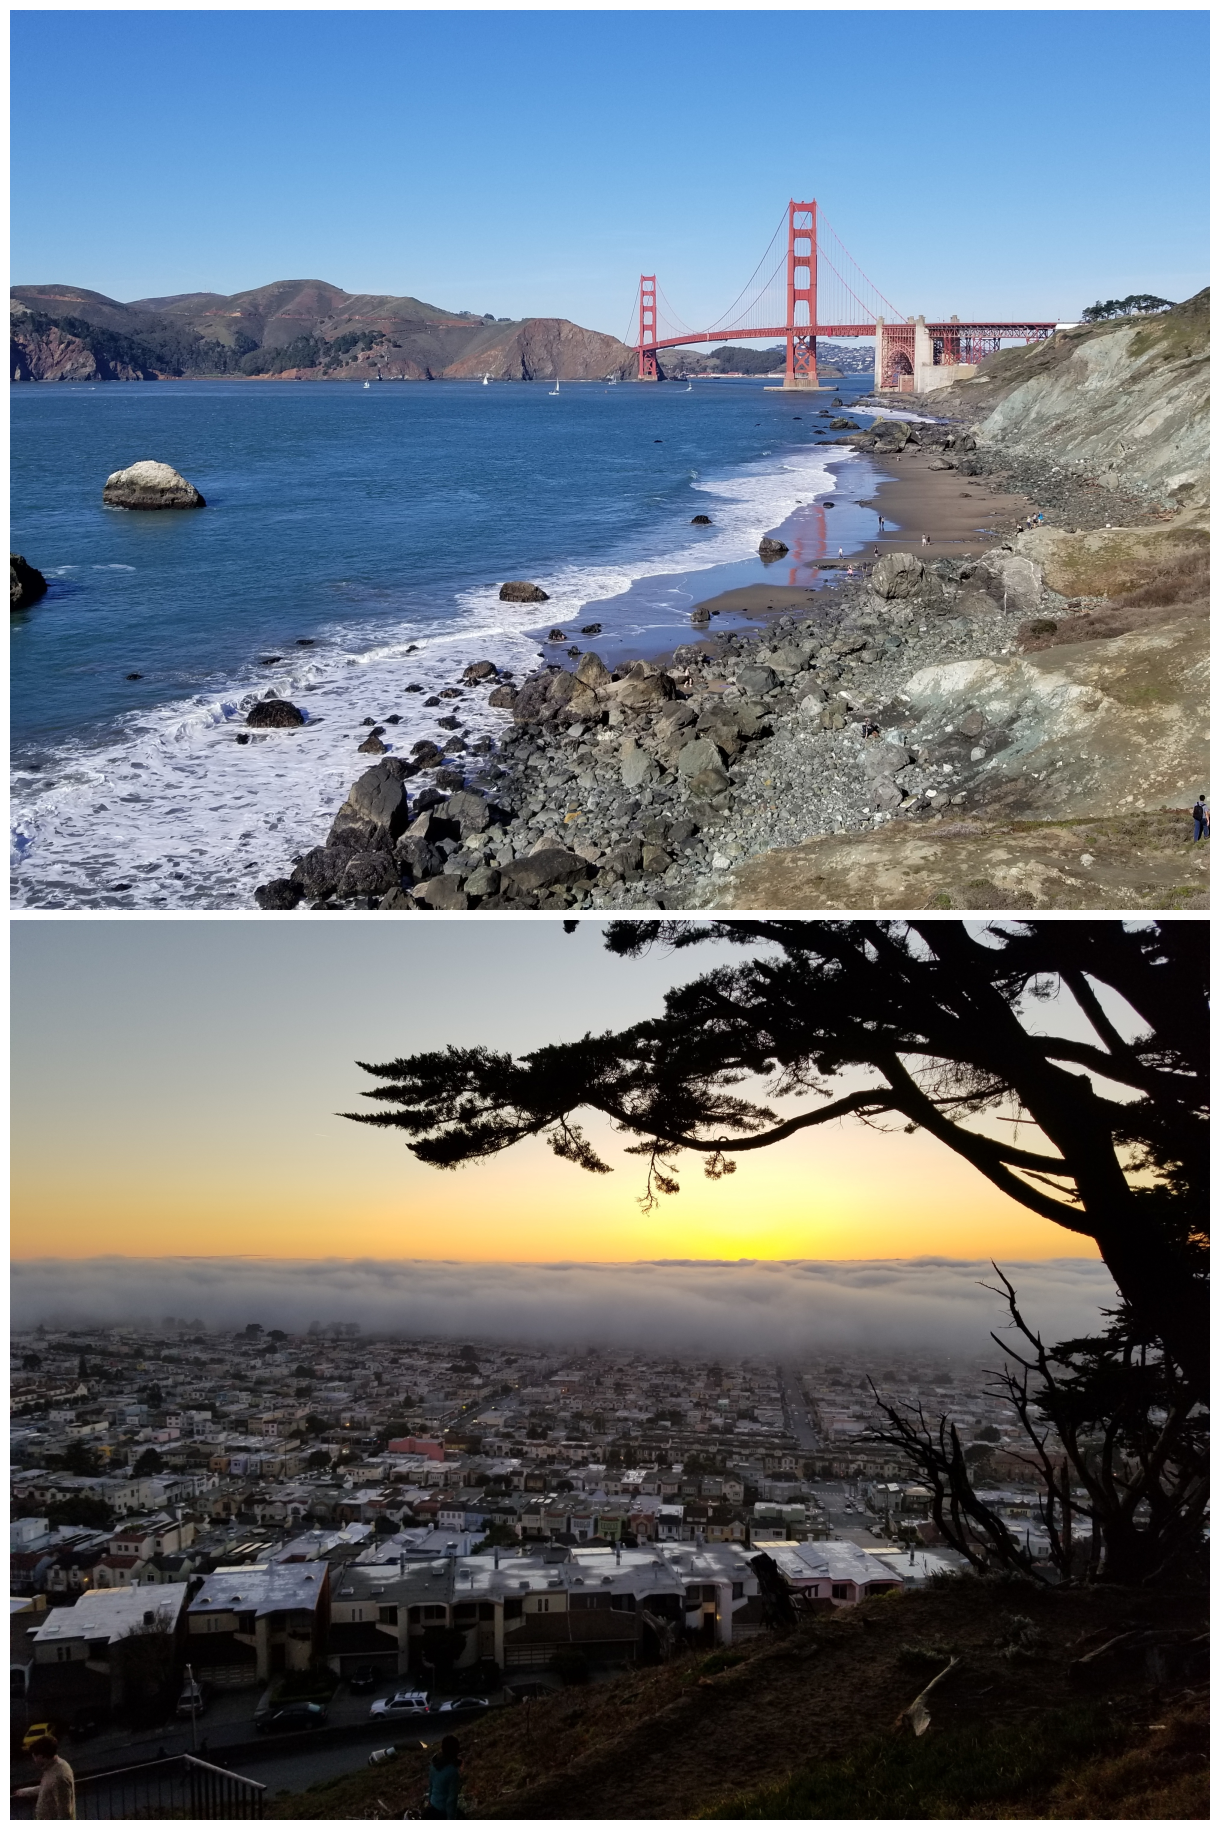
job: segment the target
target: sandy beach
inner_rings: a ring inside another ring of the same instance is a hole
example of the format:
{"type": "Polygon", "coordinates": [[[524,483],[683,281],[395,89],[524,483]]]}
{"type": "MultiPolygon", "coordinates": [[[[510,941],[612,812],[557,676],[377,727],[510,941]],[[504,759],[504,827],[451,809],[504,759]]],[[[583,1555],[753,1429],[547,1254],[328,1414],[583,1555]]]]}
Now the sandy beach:
{"type": "MultiPolygon", "coordinates": [[[[876,460],[878,481],[873,493],[859,499],[859,505],[874,508],[886,529],[843,549],[842,564],[827,572],[830,579],[891,552],[914,552],[927,562],[940,558],[974,559],[993,547],[1039,506],[1023,495],[991,488],[986,479],[934,467],[940,460],[940,453],[908,451],[876,460]],[[926,534],[929,546],[920,544],[926,534]]],[[[819,592],[776,582],[743,586],[706,599],[700,606],[714,613],[731,613],[765,619],[775,613],[797,614],[818,608],[819,592]]],[[[779,561],[774,570],[782,577],[785,567],[779,561]]]]}

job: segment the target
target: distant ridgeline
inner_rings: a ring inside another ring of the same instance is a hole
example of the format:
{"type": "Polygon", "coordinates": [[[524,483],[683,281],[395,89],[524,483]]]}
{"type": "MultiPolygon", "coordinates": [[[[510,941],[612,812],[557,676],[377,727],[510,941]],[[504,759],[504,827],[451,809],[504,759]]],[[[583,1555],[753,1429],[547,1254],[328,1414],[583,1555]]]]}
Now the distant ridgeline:
{"type": "MultiPolygon", "coordinates": [[[[664,376],[675,379],[708,374],[775,375],[785,372],[786,346],[781,343],[760,350],[730,345],[709,349],[694,347],[664,350],[659,353],[659,363],[664,376]]],[[[840,374],[872,373],[874,366],[873,344],[841,344],[819,340],[817,348],[818,369],[840,374]]]]}
{"type": "Polygon", "coordinates": [[[616,339],[552,317],[513,321],[467,312],[447,312],[412,298],[348,294],[323,282],[291,280],[231,296],[200,293],[123,302],[67,285],[21,286],[11,289],[11,380],[149,380],[188,377],[382,378],[387,380],[490,377],[496,380],[593,379],[634,375],[636,354],[616,339]]]}

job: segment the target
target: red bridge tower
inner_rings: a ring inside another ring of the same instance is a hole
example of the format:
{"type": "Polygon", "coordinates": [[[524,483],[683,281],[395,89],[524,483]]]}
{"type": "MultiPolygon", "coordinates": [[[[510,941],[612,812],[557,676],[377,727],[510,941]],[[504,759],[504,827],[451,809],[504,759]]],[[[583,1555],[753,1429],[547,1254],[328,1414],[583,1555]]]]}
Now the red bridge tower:
{"type": "Polygon", "coordinates": [[[786,389],[816,389],[818,385],[816,358],[817,297],[816,202],[790,202],[788,220],[786,367],[784,385],[786,389]]]}

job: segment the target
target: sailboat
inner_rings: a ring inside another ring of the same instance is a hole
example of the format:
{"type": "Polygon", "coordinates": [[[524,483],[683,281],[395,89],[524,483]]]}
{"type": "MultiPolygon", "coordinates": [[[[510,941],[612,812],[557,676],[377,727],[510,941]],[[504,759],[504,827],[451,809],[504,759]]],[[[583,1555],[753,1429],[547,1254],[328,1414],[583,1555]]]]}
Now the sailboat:
{"type": "Polygon", "coordinates": [[[363,385],[365,390],[368,390],[370,387],[370,383],[367,379],[363,385]]]}
{"type": "Polygon", "coordinates": [[[555,388],[553,389],[548,397],[555,397],[559,395],[560,389],[559,379],[556,376],[555,388]]]}
{"type": "Polygon", "coordinates": [[[486,386],[489,385],[490,377],[489,373],[485,373],[482,379],[482,385],[486,386]]]}

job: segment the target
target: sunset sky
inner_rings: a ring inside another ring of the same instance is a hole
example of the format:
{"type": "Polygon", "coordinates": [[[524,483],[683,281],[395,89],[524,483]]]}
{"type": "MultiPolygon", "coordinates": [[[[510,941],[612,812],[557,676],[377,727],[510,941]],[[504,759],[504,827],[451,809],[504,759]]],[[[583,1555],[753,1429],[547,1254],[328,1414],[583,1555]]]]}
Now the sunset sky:
{"type": "Polygon", "coordinates": [[[1093,1244],[1026,1213],[933,1140],[836,1125],[741,1159],[735,1176],[712,1184],[689,1162],[679,1194],[645,1217],[638,1207],[643,1169],[596,1120],[587,1130],[616,1166],[613,1176],[589,1176],[534,1143],[453,1173],[418,1166],[396,1133],[367,1130],[338,1118],[370,1083],[354,1064],[452,1044],[522,1050],[635,1021],[658,1010],[664,990],[710,968],[714,949],[623,962],[604,954],[598,924],[584,922],[570,938],[554,922],[352,922],[337,918],[330,924],[205,920],[13,923],[13,1253],[17,1259],[186,1256],[617,1262],[665,1258],[1097,1258],[1093,1244]]]}

